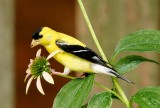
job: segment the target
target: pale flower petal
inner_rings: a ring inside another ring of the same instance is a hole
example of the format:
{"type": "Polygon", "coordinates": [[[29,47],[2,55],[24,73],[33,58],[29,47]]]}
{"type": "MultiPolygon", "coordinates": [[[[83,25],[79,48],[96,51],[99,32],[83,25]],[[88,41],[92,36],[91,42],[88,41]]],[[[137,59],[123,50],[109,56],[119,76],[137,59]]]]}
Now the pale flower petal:
{"type": "Polygon", "coordinates": [[[55,69],[51,69],[51,72],[55,72],[55,69]]]}
{"type": "Polygon", "coordinates": [[[50,63],[48,61],[46,65],[50,65],[50,63]]]}
{"type": "Polygon", "coordinates": [[[31,58],[30,61],[31,65],[33,61],[31,58]]]}
{"type": "Polygon", "coordinates": [[[30,68],[33,62],[32,58],[31,60],[30,58],[30,64],[29,62],[28,68],[30,68]]]}
{"type": "Polygon", "coordinates": [[[53,51],[47,58],[47,60],[48,60],[58,53],[63,52],[62,50],[55,50],[57,51],[53,51]]]}
{"type": "Polygon", "coordinates": [[[53,84],[54,84],[54,81],[51,75],[47,72],[42,72],[42,75],[47,82],[53,84]]]}
{"type": "MultiPolygon", "coordinates": [[[[42,75],[44,79],[49,83],[54,84],[54,81],[52,77],[48,72],[44,72],[40,73],[40,76],[39,74],[35,77],[34,73],[31,71],[31,69],[33,65],[33,63],[37,63],[38,62],[34,60],[41,58],[39,57],[41,57],[41,49],[39,49],[36,54],[36,58],[34,59],[30,59],[30,64],[29,62],[28,69],[26,71],[27,75],[25,77],[24,82],[27,80],[30,75],[31,75],[31,79],[30,77],[29,79],[26,86],[26,93],[27,95],[30,86],[33,79],[36,79],[36,86],[38,90],[41,94],[45,95],[45,94],[42,87],[41,81],[41,77],[42,75]]],[[[42,67],[45,68],[45,66],[49,66],[50,64],[47,60],[54,56],[56,54],[60,52],[64,52],[61,50],[57,50],[53,52],[46,58],[48,59],[44,59],[48,62],[42,67]]]]}
{"type": "Polygon", "coordinates": [[[40,76],[38,76],[36,83],[37,88],[41,94],[42,93],[44,96],[45,94],[42,87],[41,83],[40,76]]]}
{"type": "Polygon", "coordinates": [[[39,57],[41,54],[41,49],[39,49],[36,54],[36,57],[39,57]]]}
{"type": "Polygon", "coordinates": [[[28,81],[26,87],[26,95],[28,92],[28,90],[34,77],[32,76],[28,81]]]}
{"type": "Polygon", "coordinates": [[[27,78],[32,74],[28,73],[27,72],[26,78],[25,76],[24,82],[26,82],[27,78]]]}
{"type": "Polygon", "coordinates": [[[29,69],[26,70],[27,75],[28,73],[31,74],[31,70],[29,69]]]}

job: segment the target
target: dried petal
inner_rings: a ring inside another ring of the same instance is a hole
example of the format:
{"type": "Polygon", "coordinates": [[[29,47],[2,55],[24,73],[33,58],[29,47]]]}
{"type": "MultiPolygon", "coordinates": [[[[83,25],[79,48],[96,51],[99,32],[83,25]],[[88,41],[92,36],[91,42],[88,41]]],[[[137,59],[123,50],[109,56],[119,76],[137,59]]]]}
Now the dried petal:
{"type": "Polygon", "coordinates": [[[41,49],[39,49],[36,54],[36,57],[40,57],[41,53],[41,49]]]}
{"type": "Polygon", "coordinates": [[[52,71],[54,74],[55,70],[56,69],[51,69],[51,73],[52,71]]]}
{"type": "Polygon", "coordinates": [[[54,81],[51,75],[47,72],[42,72],[42,75],[47,82],[53,84],[54,84],[54,81]]]}
{"type": "Polygon", "coordinates": [[[29,69],[26,70],[27,75],[28,73],[31,74],[31,70],[29,69]]]}
{"type": "Polygon", "coordinates": [[[26,82],[27,78],[32,74],[28,73],[27,72],[26,78],[25,76],[24,82],[26,82]]]}
{"type": "Polygon", "coordinates": [[[37,88],[41,94],[42,93],[44,96],[45,94],[42,87],[41,83],[40,76],[38,76],[36,83],[37,88]]]}
{"type": "Polygon", "coordinates": [[[28,92],[28,90],[34,77],[33,76],[28,80],[26,88],[26,95],[28,92]]]}
{"type": "Polygon", "coordinates": [[[34,60],[30,59],[30,63],[34,62],[32,61],[34,60]]]}
{"type": "Polygon", "coordinates": [[[48,61],[46,65],[50,65],[50,63],[48,61]]]}
{"type": "Polygon", "coordinates": [[[58,50],[54,51],[47,57],[47,61],[48,60],[54,56],[54,55],[58,53],[62,52],[64,51],[58,50]]]}

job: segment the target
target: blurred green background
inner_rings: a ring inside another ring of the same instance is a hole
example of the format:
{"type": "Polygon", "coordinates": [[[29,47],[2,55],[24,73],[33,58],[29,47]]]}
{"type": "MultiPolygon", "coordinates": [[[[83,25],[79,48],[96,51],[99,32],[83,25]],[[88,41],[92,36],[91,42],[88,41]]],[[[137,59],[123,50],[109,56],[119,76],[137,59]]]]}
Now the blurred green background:
{"type": "MultiPolygon", "coordinates": [[[[30,59],[35,57],[35,54],[38,48],[42,48],[43,54],[47,56],[49,54],[42,47],[38,47],[33,49],[30,48],[31,37],[33,32],[38,28],[42,26],[48,26],[56,30],[73,36],[80,39],[83,42],[90,48],[94,50],[98,53],[98,51],[91,37],[91,35],[87,27],[80,9],[78,4],[76,0],[17,0],[0,0],[0,50],[1,54],[0,59],[0,108],[51,108],[53,100],[55,96],[59,90],[68,80],[63,78],[58,77],[54,77],[55,81],[55,85],[53,86],[48,84],[44,81],[43,85],[46,95],[42,96],[37,90],[34,81],[32,84],[28,95],[25,94],[25,89],[26,83],[23,82],[30,59]]],[[[83,0],[85,6],[90,19],[96,34],[101,45],[108,59],[110,59],[116,45],[121,38],[129,33],[142,29],[160,29],[160,4],[159,0],[91,0],[83,0]]],[[[136,83],[135,85],[131,85],[125,82],[121,81],[120,82],[124,89],[128,97],[135,93],[139,89],[145,86],[160,86],[160,68],[158,65],[150,63],[143,63],[136,69],[126,75],[130,79],[136,83]]],[[[110,88],[112,83],[109,76],[97,75],[96,80],[104,84],[110,88]]],[[[160,62],[160,54],[156,53],[137,53],[139,54],[152,59],[156,60],[160,62]]],[[[59,71],[63,71],[63,66],[52,60],[53,67],[59,71]]],[[[120,102],[114,101],[115,104],[111,107],[115,108],[119,107],[120,108],[124,107],[120,102]]],[[[102,90],[96,87],[93,92],[92,90],[92,94],[102,90]]],[[[125,52],[119,56],[123,56],[127,54],[132,54],[137,52],[129,53],[125,52]]]]}

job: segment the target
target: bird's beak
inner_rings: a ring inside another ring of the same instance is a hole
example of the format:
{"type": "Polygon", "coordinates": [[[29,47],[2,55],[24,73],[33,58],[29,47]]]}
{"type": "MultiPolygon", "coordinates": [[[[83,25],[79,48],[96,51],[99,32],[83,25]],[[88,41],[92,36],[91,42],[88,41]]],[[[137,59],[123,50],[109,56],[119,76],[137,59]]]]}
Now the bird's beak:
{"type": "Polygon", "coordinates": [[[35,40],[33,39],[31,43],[31,48],[32,48],[40,44],[40,41],[39,40],[35,40]]]}

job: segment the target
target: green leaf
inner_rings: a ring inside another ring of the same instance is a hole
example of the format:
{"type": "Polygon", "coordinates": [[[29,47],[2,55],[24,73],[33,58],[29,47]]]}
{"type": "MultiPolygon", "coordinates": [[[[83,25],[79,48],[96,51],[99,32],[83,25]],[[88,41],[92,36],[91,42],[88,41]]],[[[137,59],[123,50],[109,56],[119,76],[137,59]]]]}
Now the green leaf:
{"type": "Polygon", "coordinates": [[[117,54],[123,51],[150,51],[160,52],[160,31],[152,30],[142,30],[129,34],[120,40],[113,54],[112,59],[114,59],[117,54]]]}
{"type": "Polygon", "coordinates": [[[159,63],[153,60],[148,59],[141,56],[135,55],[128,55],[130,56],[126,56],[120,59],[115,65],[115,69],[116,69],[118,73],[123,74],[127,73],[128,72],[137,67],[140,63],[145,62],[151,62],[159,64],[159,63]]]}
{"type": "Polygon", "coordinates": [[[53,108],[80,108],[85,100],[89,94],[92,88],[94,80],[94,76],[96,75],[90,75],[87,77],[82,79],[82,78],[71,80],[70,82],[65,85],[64,86],[59,92],[56,97],[53,104],[53,108]]]}
{"type": "Polygon", "coordinates": [[[160,87],[146,87],[138,91],[135,95],[131,97],[131,101],[133,101],[137,103],[137,104],[143,108],[160,108],[160,87]]]}
{"type": "Polygon", "coordinates": [[[111,93],[107,92],[103,92],[99,93],[93,96],[89,103],[88,104],[87,108],[110,108],[112,103],[111,93]]]}

